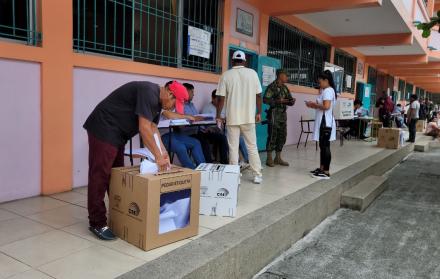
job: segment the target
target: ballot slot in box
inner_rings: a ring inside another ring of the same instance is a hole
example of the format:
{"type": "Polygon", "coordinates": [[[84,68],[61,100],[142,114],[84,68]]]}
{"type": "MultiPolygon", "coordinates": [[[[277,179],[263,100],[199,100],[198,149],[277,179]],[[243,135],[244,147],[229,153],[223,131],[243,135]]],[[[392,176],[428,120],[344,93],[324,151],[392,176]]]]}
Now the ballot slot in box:
{"type": "Polygon", "coordinates": [[[200,214],[203,215],[229,217],[235,217],[236,215],[238,199],[238,188],[240,176],[240,169],[238,165],[205,164],[201,164],[195,169],[201,173],[200,202],[200,214]]]}
{"type": "Polygon", "coordinates": [[[109,199],[110,227],[118,237],[146,251],[197,235],[198,231],[199,217],[200,173],[195,171],[173,166],[170,171],[151,174],[140,174],[139,166],[133,167],[116,168],[112,170],[109,199]]]}

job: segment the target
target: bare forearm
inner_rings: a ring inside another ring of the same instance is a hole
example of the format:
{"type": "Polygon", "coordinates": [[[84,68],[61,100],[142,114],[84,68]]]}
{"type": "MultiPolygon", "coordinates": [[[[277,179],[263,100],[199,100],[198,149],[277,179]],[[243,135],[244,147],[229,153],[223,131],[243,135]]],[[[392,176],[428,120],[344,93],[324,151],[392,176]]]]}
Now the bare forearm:
{"type": "Polygon", "coordinates": [[[162,113],[163,116],[168,119],[186,119],[191,118],[187,115],[181,114],[175,112],[169,111],[165,111],[165,109],[162,113]]]}
{"type": "Polygon", "coordinates": [[[149,149],[153,154],[155,158],[159,158],[162,154],[157,145],[154,138],[154,134],[156,133],[162,145],[162,142],[160,138],[160,134],[156,126],[152,122],[150,125],[146,124],[141,127],[140,130],[140,134],[145,147],[149,149]]]}
{"type": "Polygon", "coordinates": [[[257,114],[261,114],[262,112],[262,99],[261,94],[257,94],[256,99],[257,114]]]}
{"type": "Polygon", "coordinates": [[[218,99],[216,111],[216,117],[219,118],[221,117],[221,113],[223,109],[224,105],[224,101],[225,97],[221,96],[217,96],[218,99]]]}

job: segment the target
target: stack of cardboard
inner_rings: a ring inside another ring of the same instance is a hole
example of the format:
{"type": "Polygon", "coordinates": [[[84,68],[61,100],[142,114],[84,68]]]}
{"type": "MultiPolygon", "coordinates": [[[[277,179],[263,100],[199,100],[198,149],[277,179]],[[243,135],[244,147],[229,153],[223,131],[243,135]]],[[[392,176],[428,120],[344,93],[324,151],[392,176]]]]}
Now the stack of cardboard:
{"type": "Polygon", "coordinates": [[[110,227],[118,237],[146,251],[171,243],[194,236],[198,234],[200,189],[200,173],[192,170],[176,167],[167,172],[152,174],[140,174],[139,166],[131,167],[114,168],[112,171],[109,197],[110,227]]]}
{"type": "Polygon", "coordinates": [[[397,149],[401,147],[403,143],[403,133],[401,129],[395,128],[381,128],[379,129],[378,138],[378,146],[383,148],[390,149],[397,149]]]}
{"type": "Polygon", "coordinates": [[[198,166],[197,170],[201,172],[201,184],[200,207],[200,214],[213,216],[234,217],[236,216],[236,212],[238,197],[238,187],[240,176],[240,170],[239,166],[235,165],[205,164],[202,164],[198,166]]]}
{"type": "Polygon", "coordinates": [[[425,120],[418,120],[416,127],[416,132],[425,132],[426,128],[426,125],[427,121],[425,120]]]}

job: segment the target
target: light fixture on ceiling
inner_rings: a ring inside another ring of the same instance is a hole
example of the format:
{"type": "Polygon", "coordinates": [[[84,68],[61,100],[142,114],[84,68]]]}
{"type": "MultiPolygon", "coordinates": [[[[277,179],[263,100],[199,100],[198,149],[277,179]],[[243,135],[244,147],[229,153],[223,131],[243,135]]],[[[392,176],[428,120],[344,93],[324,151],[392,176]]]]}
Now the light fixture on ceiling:
{"type": "Polygon", "coordinates": [[[350,22],[351,21],[348,17],[347,19],[346,17],[345,22],[350,22]]]}

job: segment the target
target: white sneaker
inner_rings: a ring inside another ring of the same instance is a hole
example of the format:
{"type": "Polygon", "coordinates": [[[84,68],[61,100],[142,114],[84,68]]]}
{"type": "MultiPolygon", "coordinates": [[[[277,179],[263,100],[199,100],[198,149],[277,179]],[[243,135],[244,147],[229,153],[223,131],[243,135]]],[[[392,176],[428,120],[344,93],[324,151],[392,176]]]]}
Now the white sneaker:
{"type": "Polygon", "coordinates": [[[258,175],[254,177],[253,183],[256,184],[261,184],[263,180],[263,177],[259,175],[258,175]]]}

